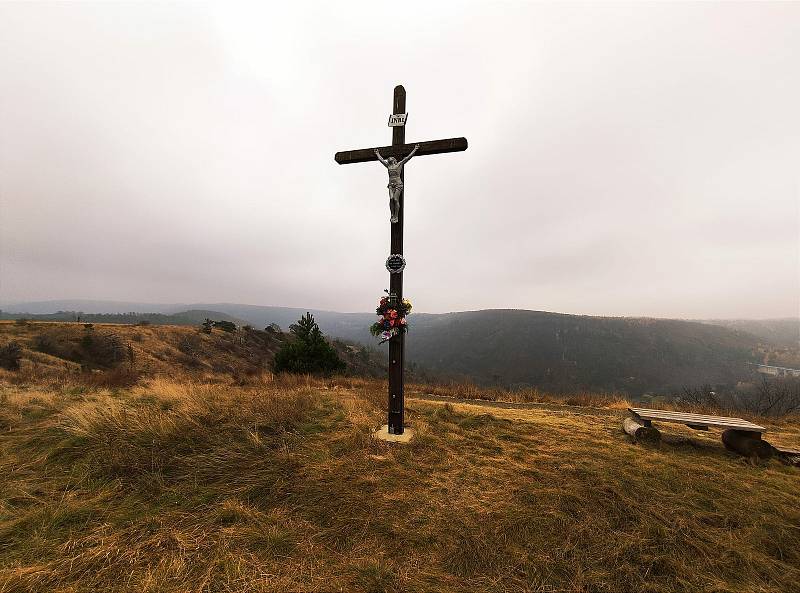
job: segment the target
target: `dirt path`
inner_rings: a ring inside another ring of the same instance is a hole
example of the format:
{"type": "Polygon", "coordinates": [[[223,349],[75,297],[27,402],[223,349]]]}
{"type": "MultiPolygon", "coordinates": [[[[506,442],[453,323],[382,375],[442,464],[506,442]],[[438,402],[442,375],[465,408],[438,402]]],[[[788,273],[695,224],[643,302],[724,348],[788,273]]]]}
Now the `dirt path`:
{"type": "Polygon", "coordinates": [[[564,404],[531,402],[521,403],[459,398],[412,392],[405,399],[412,401],[422,401],[438,403],[450,403],[454,405],[460,405],[484,408],[489,408],[511,410],[539,410],[554,413],[559,413],[589,416],[624,416],[624,410],[584,406],[577,406],[564,404]]]}

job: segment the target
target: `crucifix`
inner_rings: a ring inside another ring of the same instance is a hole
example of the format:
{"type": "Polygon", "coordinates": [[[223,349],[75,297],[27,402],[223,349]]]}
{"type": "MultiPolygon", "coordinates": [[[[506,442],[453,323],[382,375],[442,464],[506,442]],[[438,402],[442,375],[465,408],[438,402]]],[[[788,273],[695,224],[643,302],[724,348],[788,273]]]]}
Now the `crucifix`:
{"type": "MultiPolygon", "coordinates": [[[[462,151],[467,149],[467,141],[464,137],[421,142],[413,144],[405,144],[406,100],[405,88],[399,85],[394,88],[393,111],[388,124],[392,129],[392,145],[344,151],[335,153],[335,161],[340,164],[380,161],[387,169],[389,175],[390,217],[391,238],[390,243],[390,259],[398,257],[401,264],[394,269],[390,268],[390,260],[386,260],[390,274],[389,298],[396,303],[402,302],[403,292],[403,224],[405,188],[403,167],[411,157],[462,151]]],[[[402,435],[404,431],[404,371],[405,333],[400,332],[389,339],[388,370],[389,379],[388,400],[388,434],[402,435]]]]}

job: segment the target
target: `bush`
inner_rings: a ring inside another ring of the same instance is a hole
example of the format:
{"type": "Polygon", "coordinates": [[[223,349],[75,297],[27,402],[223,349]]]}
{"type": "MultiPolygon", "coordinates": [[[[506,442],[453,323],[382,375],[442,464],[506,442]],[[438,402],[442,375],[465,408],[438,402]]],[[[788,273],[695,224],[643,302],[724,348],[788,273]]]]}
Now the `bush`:
{"type": "Polygon", "coordinates": [[[748,386],[744,389],[733,392],[726,390],[713,391],[711,386],[707,385],[697,388],[684,388],[679,401],[722,412],[731,411],[746,412],[762,416],[770,416],[779,417],[800,412],[800,379],[793,377],[776,377],[772,378],[762,377],[761,384],[748,386]]]}
{"type": "Polygon", "coordinates": [[[179,341],[176,348],[182,353],[186,355],[193,356],[197,354],[202,349],[203,341],[198,335],[184,335],[179,341]]]}
{"type": "Polygon", "coordinates": [[[721,398],[710,384],[705,384],[699,387],[684,387],[682,391],[681,401],[695,405],[717,408],[721,407],[721,398]]]}
{"type": "Polygon", "coordinates": [[[59,356],[59,349],[56,341],[50,333],[37,335],[34,339],[33,347],[36,351],[56,356],[59,356]]]}
{"type": "Polygon", "coordinates": [[[19,363],[22,353],[22,349],[19,343],[15,341],[13,341],[0,348],[0,367],[9,370],[19,370],[20,366],[19,363]]]}
{"type": "Polygon", "coordinates": [[[290,331],[295,339],[283,345],[274,358],[274,372],[307,373],[314,373],[329,374],[343,370],[346,366],[332,346],[326,342],[323,335],[311,314],[307,313],[297,323],[290,326],[290,331]]]}
{"type": "Polygon", "coordinates": [[[117,334],[97,334],[88,327],[86,332],[81,340],[81,345],[88,360],[95,364],[105,367],[112,367],[126,359],[130,360],[132,357],[132,351],[117,334]]]}
{"type": "Polygon", "coordinates": [[[101,388],[130,387],[137,384],[141,374],[134,368],[127,366],[119,366],[112,369],[101,372],[91,372],[85,373],[77,380],[84,385],[90,387],[101,388]]]}
{"type": "Polygon", "coordinates": [[[794,413],[800,412],[800,380],[792,377],[769,379],[764,376],[760,385],[752,392],[741,398],[741,407],[749,411],[765,416],[774,416],[778,417],[794,413]]]}

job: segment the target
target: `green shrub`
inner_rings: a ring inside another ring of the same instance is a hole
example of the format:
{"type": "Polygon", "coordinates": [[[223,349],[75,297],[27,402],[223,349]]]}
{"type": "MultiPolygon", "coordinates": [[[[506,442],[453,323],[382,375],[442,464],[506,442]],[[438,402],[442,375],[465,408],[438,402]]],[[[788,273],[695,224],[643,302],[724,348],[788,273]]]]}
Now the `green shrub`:
{"type": "Polygon", "coordinates": [[[307,313],[297,323],[290,326],[290,331],[294,339],[284,344],[276,354],[274,360],[274,372],[307,373],[329,374],[346,369],[346,365],[339,357],[335,349],[327,342],[311,314],[307,313]]]}
{"type": "Polygon", "coordinates": [[[217,327],[227,332],[233,332],[237,329],[235,323],[228,321],[223,320],[219,321],[214,321],[213,323],[214,327],[217,327]]]}

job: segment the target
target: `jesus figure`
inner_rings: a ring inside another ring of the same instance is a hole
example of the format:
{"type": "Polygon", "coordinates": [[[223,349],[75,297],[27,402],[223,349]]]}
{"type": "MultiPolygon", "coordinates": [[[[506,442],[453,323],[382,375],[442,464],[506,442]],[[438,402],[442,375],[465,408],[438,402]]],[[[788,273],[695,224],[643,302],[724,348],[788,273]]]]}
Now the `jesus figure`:
{"type": "Polygon", "coordinates": [[[398,218],[400,205],[399,198],[403,191],[403,183],[401,175],[404,164],[412,158],[419,148],[419,144],[416,144],[414,148],[405,158],[398,162],[393,156],[385,160],[376,148],[375,154],[379,160],[387,169],[389,177],[388,189],[389,191],[389,201],[391,216],[391,223],[398,223],[398,218]]]}

